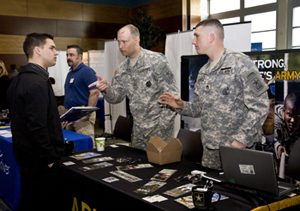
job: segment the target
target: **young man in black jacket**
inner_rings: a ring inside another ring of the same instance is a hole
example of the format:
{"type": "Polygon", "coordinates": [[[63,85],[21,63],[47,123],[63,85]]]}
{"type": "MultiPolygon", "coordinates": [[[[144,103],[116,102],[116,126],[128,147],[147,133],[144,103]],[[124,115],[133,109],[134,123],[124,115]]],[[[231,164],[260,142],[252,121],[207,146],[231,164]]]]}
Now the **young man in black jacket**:
{"type": "Polygon", "coordinates": [[[27,36],[23,44],[23,49],[28,59],[28,63],[20,68],[19,74],[12,82],[9,87],[7,94],[10,107],[11,121],[11,127],[13,138],[13,145],[16,156],[21,168],[21,172],[22,186],[21,191],[22,195],[19,210],[59,210],[54,197],[60,190],[55,189],[59,176],[59,161],[64,149],[64,143],[62,129],[56,104],[56,100],[49,79],[49,74],[47,68],[55,65],[58,53],[56,50],[52,35],[32,33],[27,36]]]}

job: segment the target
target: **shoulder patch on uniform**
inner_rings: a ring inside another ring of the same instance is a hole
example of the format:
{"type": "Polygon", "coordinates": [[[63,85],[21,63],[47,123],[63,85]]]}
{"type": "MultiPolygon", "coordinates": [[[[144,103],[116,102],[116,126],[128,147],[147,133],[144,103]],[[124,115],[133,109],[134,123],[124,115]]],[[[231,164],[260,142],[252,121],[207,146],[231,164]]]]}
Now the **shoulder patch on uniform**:
{"type": "Polygon", "coordinates": [[[164,73],[162,73],[165,78],[169,81],[171,81],[173,79],[174,75],[169,69],[170,68],[166,68],[163,72],[164,73]]]}
{"type": "Polygon", "coordinates": [[[161,62],[158,66],[156,70],[157,73],[162,75],[165,80],[169,82],[171,82],[173,80],[174,76],[174,75],[170,68],[168,64],[164,62],[161,62]]]}
{"type": "Polygon", "coordinates": [[[259,73],[256,69],[252,67],[248,71],[243,74],[243,77],[246,82],[255,94],[257,96],[261,95],[264,92],[268,89],[268,87],[259,73]]]}

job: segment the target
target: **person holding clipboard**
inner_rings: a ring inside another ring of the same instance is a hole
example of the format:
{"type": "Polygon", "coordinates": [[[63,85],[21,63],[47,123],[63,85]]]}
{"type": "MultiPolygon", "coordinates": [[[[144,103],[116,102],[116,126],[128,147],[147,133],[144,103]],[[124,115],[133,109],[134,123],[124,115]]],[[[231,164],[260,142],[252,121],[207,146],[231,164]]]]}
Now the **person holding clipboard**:
{"type": "MultiPolygon", "coordinates": [[[[83,52],[80,46],[76,45],[68,45],[67,48],[67,62],[70,67],[70,70],[66,78],[65,85],[65,107],[67,111],[73,107],[80,107],[85,106],[90,107],[94,107],[97,105],[98,99],[100,92],[95,86],[89,88],[88,85],[96,80],[95,71],[91,68],[85,65],[82,60],[83,52]]],[[[95,148],[95,134],[94,127],[96,119],[96,111],[88,115],[75,122],[71,125],[66,127],[67,130],[71,130],[84,135],[90,136],[93,140],[93,145],[95,148]]]]}

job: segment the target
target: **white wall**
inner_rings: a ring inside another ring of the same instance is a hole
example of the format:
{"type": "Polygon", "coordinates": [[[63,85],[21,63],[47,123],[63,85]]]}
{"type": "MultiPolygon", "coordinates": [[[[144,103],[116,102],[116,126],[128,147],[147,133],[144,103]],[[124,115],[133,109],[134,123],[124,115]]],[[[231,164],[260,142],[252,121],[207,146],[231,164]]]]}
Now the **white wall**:
{"type": "MultiPolygon", "coordinates": [[[[106,80],[107,80],[110,85],[115,71],[121,62],[125,60],[125,58],[120,52],[118,47],[118,43],[115,39],[114,41],[106,41],[105,43],[104,64],[104,71],[106,75],[106,80]]],[[[115,123],[119,115],[125,116],[126,118],[126,101],[124,100],[119,104],[110,104],[105,101],[104,103],[105,111],[105,115],[111,114],[112,121],[111,122],[109,116],[105,116],[105,132],[109,132],[113,131],[115,123]]]]}
{"type": "Polygon", "coordinates": [[[59,55],[57,57],[57,61],[55,66],[47,68],[50,75],[50,77],[52,77],[55,79],[56,83],[55,83],[57,87],[59,87],[62,91],[63,95],[65,93],[64,90],[64,85],[66,77],[69,71],[69,67],[67,63],[66,51],[58,51],[59,55]]]}

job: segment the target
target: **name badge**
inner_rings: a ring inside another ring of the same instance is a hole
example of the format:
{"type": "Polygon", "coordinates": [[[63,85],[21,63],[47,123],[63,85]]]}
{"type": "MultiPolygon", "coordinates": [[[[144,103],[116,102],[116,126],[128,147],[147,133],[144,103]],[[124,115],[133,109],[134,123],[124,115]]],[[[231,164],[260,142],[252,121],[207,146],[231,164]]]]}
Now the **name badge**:
{"type": "Polygon", "coordinates": [[[69,83],[73,83],[74,82],[74,78],[71,78],[69,83]]]}

